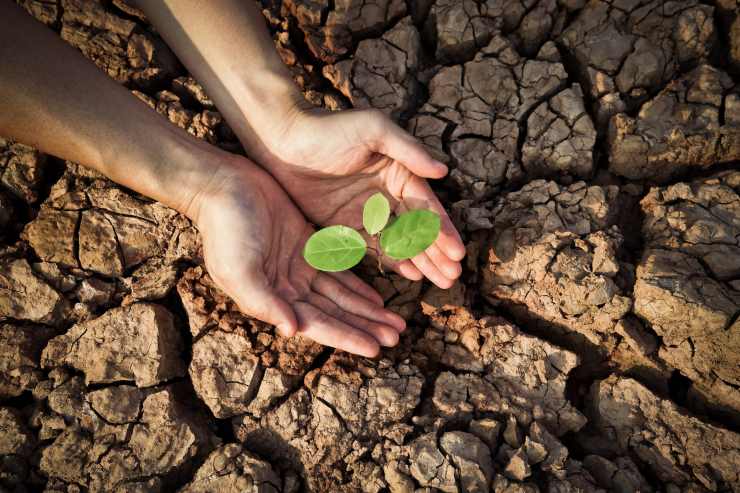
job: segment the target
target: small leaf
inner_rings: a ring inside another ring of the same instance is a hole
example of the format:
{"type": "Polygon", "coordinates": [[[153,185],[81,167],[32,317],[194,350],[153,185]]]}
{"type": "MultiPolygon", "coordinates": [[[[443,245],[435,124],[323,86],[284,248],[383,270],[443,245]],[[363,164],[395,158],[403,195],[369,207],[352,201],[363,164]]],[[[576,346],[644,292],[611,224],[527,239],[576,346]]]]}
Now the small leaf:
{"type": "Polygon", "coordinates": [[[350,269],[359,263],[365,255],[367,246],[363,237],[355,230],[346,226],[338,225],[321,229],[313,234],[306,243],[303,254],[305,260],[313,267],[318,270],[330,272],[336,272],[350,269]]]}
{"type": "Polygon", "coordinates": [[[389,202],[383,194],[379,192],[370,197],[364,204],[363,215],[363,224],[364,228],[369,235],[374,235],[381,231],[386,225],[390,216],[390,206],[389,202]]]}
{"type": "Polygon", "coordinates": [[[421,253],[434,243],[438,236],[440,229],[440,218],[438,214],[428,210],[412,210],[401,215],[381,233],[380,244],[385,254],[394,259],[398,260],[409,259],[421,253]]]}

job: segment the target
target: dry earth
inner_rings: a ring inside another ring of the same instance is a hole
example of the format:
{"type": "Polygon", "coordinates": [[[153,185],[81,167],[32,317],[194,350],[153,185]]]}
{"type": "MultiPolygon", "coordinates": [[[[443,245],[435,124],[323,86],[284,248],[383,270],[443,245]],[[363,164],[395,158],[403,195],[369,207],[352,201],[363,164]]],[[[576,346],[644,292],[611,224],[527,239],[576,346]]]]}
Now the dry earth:
{"type": "MultiPolygon", "coordinates": [[[[203,271],[198,234],[188,220],[77,165],[46,156],[22,144],[0,139],[0,491],[365,492],[740,492],[740,3],[732,0],[263,0],[264,13],[278,49],[309,101],[330,109],[375,107],[397,120],[451,167],[450,177],[435,185],[465,237],[469,253],[461,282],[446,292],[362,266],[361,273],[410,324],[399,346],[372,360],[349,356],[298,338],[280,339],[269,326],[240,314],[203,271]]],[[[236,152],[241,149],[217,109],[143,17],[120,0],[18,0],[32,14],[158,112],[199,138],[236,152]]]]}

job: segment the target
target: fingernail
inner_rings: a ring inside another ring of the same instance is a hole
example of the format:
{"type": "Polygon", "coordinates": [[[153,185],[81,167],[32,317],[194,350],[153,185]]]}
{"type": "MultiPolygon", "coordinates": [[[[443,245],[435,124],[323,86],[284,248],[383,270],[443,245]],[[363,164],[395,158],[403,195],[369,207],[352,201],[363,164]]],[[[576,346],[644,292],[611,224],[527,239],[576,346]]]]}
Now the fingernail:
{"type": "Polygon", "coordinates": [[[281,335],[285,337],[289,337],[290,332],[289,327],[283,324],[277,326],[277,330],[280,334],[281,335]]]}

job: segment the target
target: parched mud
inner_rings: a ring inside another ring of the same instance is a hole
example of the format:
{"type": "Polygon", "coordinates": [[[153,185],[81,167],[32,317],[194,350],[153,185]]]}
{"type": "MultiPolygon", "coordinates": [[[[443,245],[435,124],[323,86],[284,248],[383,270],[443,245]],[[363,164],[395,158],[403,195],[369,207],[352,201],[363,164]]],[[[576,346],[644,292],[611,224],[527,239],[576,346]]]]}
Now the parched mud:
{"type": "MultiPolygon", "coordinates": [[[[372,493],[740,491],[740,29],[740,8],[735,0],[462,0],[263,0],[263,11],[280,53],[310,102],[329,108],[378,108],[407,128],[452,169],[449,177],[435,186],[466,240],[468,255],[461,281],[447,292],[363,265],[359,272],[410,325],[399,345],[370,360],[331,350],[301,338],[283,339],[270,326],[246,316],[214,285],[203,266],[198,233],[186,218],[71,162],[64,163],[21,144],[0,138],[0,487],[3,491],[364,492],[372,493]]],[[[172,123],[217,146],[239,152],[240,145],[209,98],[138,11],[119,0],[19,0],[27,10],[172,123]]]]}

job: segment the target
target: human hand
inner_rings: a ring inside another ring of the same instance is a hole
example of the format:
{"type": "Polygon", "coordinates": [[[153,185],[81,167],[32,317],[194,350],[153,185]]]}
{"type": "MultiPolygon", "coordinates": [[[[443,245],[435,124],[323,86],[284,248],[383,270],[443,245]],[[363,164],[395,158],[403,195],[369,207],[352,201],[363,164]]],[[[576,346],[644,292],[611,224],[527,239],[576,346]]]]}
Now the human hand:
{"type": "Polygon", "coordinates": [[[256,4],[249,2],[216,2],[208,16],[203,16],[198,2],[137,2],[190,71],[203,85],[251,157],[273,175],[310,220],[321,225],[343,224],[358,229],[361,225],[362,205],[369,196],[379,191],[392,201],[396,213],[417,208],[431,209],[440,214],[442,230],[437,241],[423,253],[407,262],[385,262],[409,279],[418,280],[425,276],[440,287],[449,288],[461,272],[460,260],[464,257],[465,249],[448,216],[424,179],[440,178],[446,174],[446,166],[434,161],[418,142],[376,110],[348,111],[333,113],[305,109],[306,102],[277,53],[256,4]]]}
{"type": "Polygon", "coordinates": [[[395,346],[406,324],[401,317],[383,307],[383,301],[376,291],[351,273],[322,273],[312,268],[303,260],[302,251],[306,241],[313,231],[311,227],[275,180],[248,160],[237,156],[228,155],[223,161],[207,188],[196,196],[188,212],[195,222],[202,235],[206,267],[214,281],[223,291],[233,298],[245,314],[275,325],[283,336],[291,336],[298,333],[319,343],[369,357],[377,355],[380,346],[395,346]]]}
{"type": "Polygon", "coordinates": [[[398,262],[384,257],[383,262],[410,280],[420,280],[425,276],[440,288],[450,288],[461,272],[460,260],[465,256],[465,248],[448,215],[424,178],[442,178],[447,172],[446,166],[432,159],[418,142],[379,111],[371,110],[354,110],[331,113],[319,110],[302,110],[296,108],[286,117],[260,130],[260,145],[248,150],[281,184],[310,220],[321,225],[341,224],[362,230],[362,207],[367,198],[378,191],[383,192],[391,201],[394,212],[398,214],[411,209],[431,209],[441,216],[441,232],[436,242],[424,252],[412,259],[398,262]]]}

